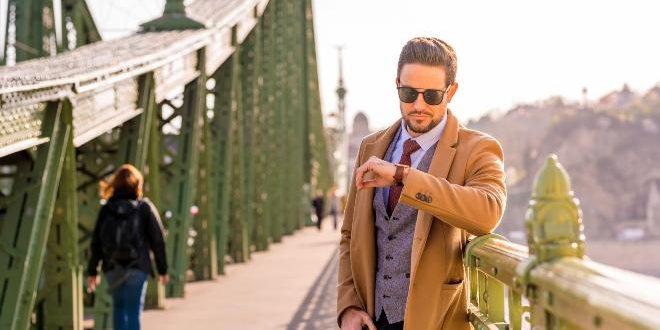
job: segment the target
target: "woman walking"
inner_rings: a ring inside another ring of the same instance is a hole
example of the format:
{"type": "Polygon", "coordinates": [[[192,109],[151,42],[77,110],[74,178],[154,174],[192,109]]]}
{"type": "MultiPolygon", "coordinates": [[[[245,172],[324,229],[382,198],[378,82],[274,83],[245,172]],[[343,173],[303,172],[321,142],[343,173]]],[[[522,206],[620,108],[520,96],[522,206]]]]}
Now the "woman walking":
{"type": "Polygon", "coordinates": [[[149,275],[154,275],[149,251],[153,253],[161,284],[166,284],[168,280],[163,227],[156,207],[146,198],[142,198],[143,176],[135,167],[126,163],[115,172],[108,185],[102,188],[102,198],[107,201],[100,209],[94,230],[91,245],[91,256],[88,267],[88,287],[91,293],[95,290],[100,280],[98,276],[98,265],[100,261],[108,284],[108,291],[112,294],[113,308],[113,326],[115,330],[140,330],[140,317],[143,307],[146,288],[146,281],[149,275]]]}

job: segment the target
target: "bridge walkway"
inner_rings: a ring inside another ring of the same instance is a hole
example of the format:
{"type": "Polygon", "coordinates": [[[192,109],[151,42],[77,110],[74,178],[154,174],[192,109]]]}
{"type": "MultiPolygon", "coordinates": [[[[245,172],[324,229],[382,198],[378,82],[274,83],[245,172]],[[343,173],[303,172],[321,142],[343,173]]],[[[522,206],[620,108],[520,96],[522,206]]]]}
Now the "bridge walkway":
{"type": "Polygon", "coordinates": [[[251,262],[227,265],[226,274],[212,281],[191,282],[186,285],[185,298],[168,298],[165,303],[166,310],[146,310],[143,315],[143,329],[177,330],[228,329],[255,330],[278,329],[296,330],[319,329],[331,329],[336,327],[336,289],[337,251],[339,236],[339,229],[333,230],[331,218],[326,218],[321,232],[314,227],[307,227],[290,236],[284,237],[282,243],[271,245],[268,251],[253,253],[251,262]]]}

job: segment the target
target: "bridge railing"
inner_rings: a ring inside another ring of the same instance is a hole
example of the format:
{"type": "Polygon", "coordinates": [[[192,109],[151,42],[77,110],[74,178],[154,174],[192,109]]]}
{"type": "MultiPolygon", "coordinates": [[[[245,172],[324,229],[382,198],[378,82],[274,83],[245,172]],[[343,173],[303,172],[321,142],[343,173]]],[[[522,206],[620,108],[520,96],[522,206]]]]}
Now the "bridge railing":
{"type": "Polygon", "coordinates": [[[528,247],[510,242],[502,236],[494,234],[479,237],[469,242],[464,255],[469,290],[469,320],[476,329],[660,329],[660,280],[597,263],[586,258],[584,254],[585,244],[580,207],[571,190],[568,176],[553,154],[547,161],[535,180],[533,193],[526,219],[528,247]]]}

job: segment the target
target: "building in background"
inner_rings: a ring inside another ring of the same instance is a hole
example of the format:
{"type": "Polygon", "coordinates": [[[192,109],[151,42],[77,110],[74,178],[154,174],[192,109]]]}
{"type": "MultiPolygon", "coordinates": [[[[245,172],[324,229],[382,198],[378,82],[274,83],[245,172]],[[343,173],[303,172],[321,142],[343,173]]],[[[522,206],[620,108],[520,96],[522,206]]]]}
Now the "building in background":
{"type": "Polygon", "coordinates": [[[358,112],[353,119],[352,128],[348,138],[348,142],[349,146],[348,150],[349,168],[349,173],[352,173],[355,162],[359,149],[362,139],[371,133],[369,126],[369,122],[367,116],[362,112],[358,112]]]}

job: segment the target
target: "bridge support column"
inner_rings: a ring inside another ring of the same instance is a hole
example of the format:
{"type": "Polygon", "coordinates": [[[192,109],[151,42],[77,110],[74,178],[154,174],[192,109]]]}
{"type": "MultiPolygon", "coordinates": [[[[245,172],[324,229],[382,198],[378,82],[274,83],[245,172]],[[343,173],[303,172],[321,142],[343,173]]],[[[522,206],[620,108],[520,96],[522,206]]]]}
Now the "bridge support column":
{"type": "Polygon", "coordinates": [[[198,53],[197,69],[201,72],[197,78],[185,86],[183,104],[178,110],[181,120],[179,132],[175,139],[163,141],[168,149],[175,146],[176,152],[167,177],[169,188],[164,192],[170,195],[172,217],[167,223],[168,234],[167,241],[167,253],[171,272],[170,281],[166,290],[168,297],[183,297],[190,254],[188,242],[192,220],[191,209],[195,198],[199,160],[198,146],[201,138],[203,121],[202,116],[206,101],[205,52],[202,48],[198,53]]]}
{"type": "Polygon", "coordinates": [[[242,89],[240,57],[241,53],[241,45],[237,42],[236,30],[233,33],[235,51],[231,58],[231,110],[234,117],[233,124],[233,131],[234,137],[233,142],[235,147],[231,156],[232,165],[231,169],[232,173],[231,182],[230,204],[229,211],[230,227],[229,252],[234,262],[244,262],[250,259],[249,225],[247,217],[247,199],[245,173],[245,153],[243,149],[245,145],[243,91],[242,89]]]}
{"type": "Polygon", "coordinates": [[[262,69],[262,58],[263,46],[261,21],[259,22],[241,46],[241,60],[243,95],[243,106],[245,110],[244,127],[249,128],[244,130],[245,136],[246,150],[246,184],[248,199],[248,220],[250,224],[250,241],[257,251],[266,250],[268,245],[268,236],[266,230],[268,220],[264,213],[264,203],[266,198],[265,187],[265,165],[266,149],[262,142],[262,136],[267,134],[264,127],[265,113],[268,109],[262,108],[261,97],[264,80],[262,69]]]}
{"type": "MultiPolygon", "coordinates": [[[[162,214],[162,205],[160,199],[160,191],[158,158],[160,154],[160,132],[156,115],[155,87],[153,73],[148,73],[139,77],[139,87],[138,106],[143,111],[140,116],[124,124],[121,133],[119,150],[123,152],[122,158],[143,172],[145,180],[144,193],[157,207],[162,214]]],[[[159,279],[150,277],[148,281],[148,286],[145,301],[145,308],[164,309],[165,289],[160,283],[159,279]]]]}
{"type": "Polygon", "coordinates": [[[286,109],[285,93],[286,85],[286,66],[284,55],[287,47],[286,42],[285,27],[286,23],[283,12],[284,0],[276,0],[271,5],[273,9],[274,22],[273,26],[274,32],[274,47],[275,51],[274,76],[274,107],[272,108],[274,118],[273,123],[275,128],[274,137],[275,146],[273,146],[274,158],[273,166],[274,178],[274,196],[275,206],[274,213],[276,217],[275,226],[275,241],[280,243],[282,236],[290,233],[289,228],[289,218],[286,194],[288,190],[283,189],[288,183],[286,182],[287,164],[287,158],[289,154],[282,149],[288,147],[288,132],[285,113],[286,109]]]}
{"type": "MultiPolygon", "coordinates": [[[[202,114],[203,124],[201,143],[199,145],[200,161],[198,173],[198,192],[196,198],[199,209],[199,213],[195,218],[193,225],[195,232],[195,237],[193,257],[193,271],[196,280],[210,280],[216,278],[218,271],[217,240],[217,218],[216,214],[217,192],[218,187],[216,184],[214,166],[214,143],[216,143],[211,135],[211,128],[213,117],[210,117],[206,106],[206,102],[204,102],[205,106],[202,114]]],[[[204,100],[209,95],[208,86],[205,86],[204,93],[204,100]]]]}
{"type": "Polygon", "coordinates": [[[44,266],[45,286],[40,289],[38,300],[43,300],[37,309],[40,315],[37,322],[45,329],[83,329],[83,269],[79,261],[78,238],[78,211],[76,157],[75,148],[73,144],[73,134],[70,134],[66,142],[66,152],[58,195],[47,245],[46,261],[44,266]]]}
{"type": "Polygon", "coordinates": [[[0,329],[27,329],[30,325],[37,289],[38,281],[41,273],[54,206],[67,147],[72,132],[71,115],[71,105],[67,102],[50,102],[46,107],[42,127],[42,137],[49,137],[49,142],[38,146],[35,153],[22,156],[31,158],[20,162],[17,168],[17,174],[10,197],[6,200],[7,204],[0,234],[0,264],[4,268],[0,275],[0,329]]]}
{"type": "Polygon", "coordinates": [[[234,146],[234,114],[232,102],[232,77],[231,60],[227,60],[212,76],[215,81],[214,92],[214,105],[211,132],[212,139],[215,141],[213,151],[214,162],[213,173],[214,183],[217,190],[216,217],[215,227],[217,240],[218,274],[224,274],[225,257],[228,253],[229,225],[232,170],[232,157],[234,146]]]}

